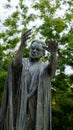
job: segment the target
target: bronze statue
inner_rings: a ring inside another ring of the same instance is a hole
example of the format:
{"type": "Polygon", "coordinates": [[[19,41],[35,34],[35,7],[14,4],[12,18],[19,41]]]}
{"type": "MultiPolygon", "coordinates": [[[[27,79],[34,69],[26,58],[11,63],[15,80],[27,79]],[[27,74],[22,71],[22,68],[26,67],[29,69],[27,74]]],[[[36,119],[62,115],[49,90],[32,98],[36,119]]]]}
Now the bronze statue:
{"type": "Polygon", "coordinates": [[[23,58],[23,52],[25,45],[26,41],[29,37],[31,33],[31,30],[28,30],[22,34],[21,39],[21,43],[16,55],[9,67],[8,74],[6,81],[4,90],[4,94],[2,104],[0,111],[0,130],[51,130],[51,81],[56,69],[56,56],[58,48],[58,45],[56,41],[50,41],[47,47],[43,42],[39,40],[35,40],[31,42],[30,49],[29,54],[30,54],[29,58],[23,58]],[[50,57],[50,63],[49,61],[45,62],[41,62],[40,59],[45,53],[45,49],[50,52],[51,56],[50,57]]]}

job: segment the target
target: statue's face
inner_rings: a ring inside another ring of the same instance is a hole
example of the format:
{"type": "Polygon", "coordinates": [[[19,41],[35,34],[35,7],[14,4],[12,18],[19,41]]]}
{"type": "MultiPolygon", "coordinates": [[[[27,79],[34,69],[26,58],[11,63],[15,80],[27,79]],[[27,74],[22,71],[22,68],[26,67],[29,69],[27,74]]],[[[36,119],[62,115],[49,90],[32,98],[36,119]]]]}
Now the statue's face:
{"type": "Polygon", "coordinates": [[[40,59],[43,55],[43,48],[41,43],[37,43],[36,41],[32,43],[30,47],[30,57],[33,59],[40,59]]]}

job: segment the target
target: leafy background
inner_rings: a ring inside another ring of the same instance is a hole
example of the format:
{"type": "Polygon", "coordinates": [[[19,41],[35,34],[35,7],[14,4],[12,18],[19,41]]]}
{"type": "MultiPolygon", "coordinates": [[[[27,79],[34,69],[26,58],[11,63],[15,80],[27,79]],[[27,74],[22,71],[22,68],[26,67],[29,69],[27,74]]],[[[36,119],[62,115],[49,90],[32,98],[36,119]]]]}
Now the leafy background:
{"type": "MultiPolygon", "coordinates": [[[[27,29],[32,28],[32,35],[29,41],[28,40],[28,44],[30,43],[32,39],[36,38],[36,34],[38,38],[44,40],[47,44],[49,39],[54,39],[58,40],[59,44],[59,47],[60,55],[58,55],[58,61],[56,74],[53,79],[52,84],[52,124],[53,130],[73,130],[73,72],[73,45],[73,1],[71,0],[64,0],[58,1],[60,0],[56,0],[50,1],[52,0],[46,0],[32,1],[31,4],[27,5],[26,4],[23,0],[19,0],[18,4],[15,6],[15,10],[7,17],[2,21],[0,21],[1,25],[5,29],[0,31],[0,103],[3,95],[4,84],[6,77],[8,69],[8,67],[10,63],[13,59],[16,53],[20,40],[21,33],[25,31],[27,29]],[[69,74],[64,72],[67,66],[68,68],[68,65],[71,69],[69,74]],[[62,13],[63,7],[67,7],[64,13],[62,13]],[[29,9],[29,5],[31,6],[32,12],[29,9]]],[[[12,7],[11,0],[7,0],[6,4],[4,6],[5,10],[10,10],[12,7]]],[[[28,49],[27,47],[24,51],[24,56],[28,57],[28,49]]],[[[48,56],[45,56],[44,61],[48,59],[48,56]]]]}

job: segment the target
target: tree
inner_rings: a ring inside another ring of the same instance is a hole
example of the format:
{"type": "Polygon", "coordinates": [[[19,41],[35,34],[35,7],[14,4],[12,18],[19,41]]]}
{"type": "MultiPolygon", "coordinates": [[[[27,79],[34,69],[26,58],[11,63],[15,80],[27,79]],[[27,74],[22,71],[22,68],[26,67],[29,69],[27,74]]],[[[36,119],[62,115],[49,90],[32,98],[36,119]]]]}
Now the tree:
{"type": "MultiPolygon", "coordinates": [[[[69,67],[73,68],[73,1],[71,0],[64,0],[58,1],[60,0],[54,0],[53,2],[49,0],[40,0],[37,2],[32,2],[32,9],[36,10],[31,13],[28,14],[29,7],[28,9],[27,5],[26,7],[23,0],[19,0],[19,4],[16,6],[16,10],[3,22],[3,26],[6,27],[5,31],[0,33],[0,38],[2,39],[0,42],[0,67],[1,68],[0,73],[0,89],[1,95],[2,95],[5,78],[7,74],[7,70],[9,63],[13,58],[16,52],[16,48],[15,47],[20,41],[20,34],[21,32],[26,30],[31,21],[32,23],[33,21],[33,25],[32,27],[37,34],[40,33],[40,35],[38,35],[38,37],[45,40],[46,44],[47,44],[49,39],[54,39],[58,40],[59,44],[59,52],[62,54],[59,54],[57,70],[56,76],[54,78],[52,82],[52,95],[53,115],[53,129],[55,130],[59,129],[63,130],[70,129],[70,126],[72,130],[73,128],[73,112],[72,107],[73,109],[73,103],[72,99],[73,95],[73,87],[72,89],[73,84],[72,79],[73,81],[73,75],[71,74],[69,75],[65,74],[65,70],[66,66],[71,66],[69,67]],[[39,26],[35,26],[34,21],[36,21],[37,18],[41,19],[41,26],[39,23],[39,26]],[[62,12],[63,7],[66,7],[65,13],[62,12]],[[37,11],[40,12],[37,14],[33,12],[37,11]],[[59,15],[62,14],[64,15],[59,15]]],[[[9,1],[5,8],[9,9],[11,8],[10,1],[10,0],[9,1]]],[[[27,50],[29,50],[26,48],[24,55],[28,56],[27,50]]],[[[46,58],[50,58],[48,54],[43,60],[44,60],[45,62],[46,58]]],[[[32,38],[36,37],[35,36],[33,33],[32,38]]],[[[0,98],[1,100],[1,96],[0,98]]]]}

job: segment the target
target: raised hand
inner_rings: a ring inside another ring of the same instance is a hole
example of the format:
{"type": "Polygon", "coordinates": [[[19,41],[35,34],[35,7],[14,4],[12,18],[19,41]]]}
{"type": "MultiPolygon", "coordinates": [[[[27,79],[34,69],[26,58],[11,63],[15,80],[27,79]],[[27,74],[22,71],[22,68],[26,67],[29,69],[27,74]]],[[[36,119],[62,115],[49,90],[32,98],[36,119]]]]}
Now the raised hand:
{"type": "Polygon", "coordinates": [[[30,37],[31,33],[31,29],[28,30],[23,33],[22,32],[21,39],[21,44],[25,44],[25,43],[30,37]]]}
{"type": "Polygon", "coordinates": [[[13,62],[14,64],[14,66],[20,66],[18,65],[22,64],[22,60],[23,52],[25,45],[26,40],[30,38],[31,37],[29,37],[31,33],[31,29],[28,30],[23,33],[22,32],[21,39],[21,43],[19,47],[13,62]]]}
{"type": "Polygon", "coordinates": [[[43,46],[43,48],[51,53],[58,51],[58,41],[54,40],[49,40],[48,46],[43,46]]]}
{"type": "Polygon", "coordinates": [[[50,40],[48,46],[48,51],[52,53],[53,52],[59,51],[58,50],[58,41],[54,40],[50,40]]]}

